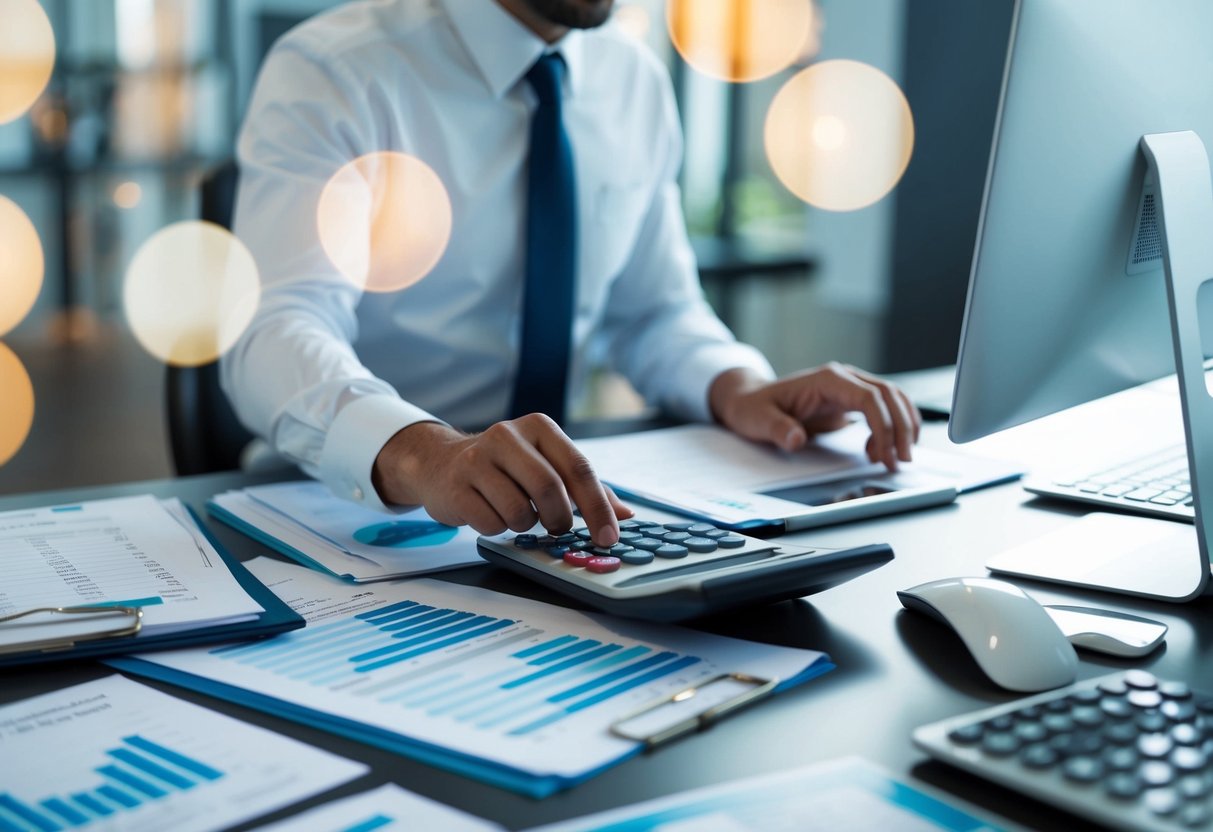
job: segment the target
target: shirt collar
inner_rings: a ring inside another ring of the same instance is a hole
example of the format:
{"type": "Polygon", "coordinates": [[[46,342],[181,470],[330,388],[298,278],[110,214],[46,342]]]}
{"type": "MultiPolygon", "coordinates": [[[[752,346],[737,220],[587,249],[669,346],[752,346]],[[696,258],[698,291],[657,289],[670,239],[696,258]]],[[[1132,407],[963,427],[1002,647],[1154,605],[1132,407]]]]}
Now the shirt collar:
{"type": "Polygon", "coordinates": [[[573,30],[555,44],[549,45],[519,22],[495,0],[439,0],[457,35],[463,43],[486,85],[494,97],[500,99],[524,77],[534,63],[547,51],[557,51],[563,56],[568,70],[566,74],[566,92],[576,93],[580,85],[583,63],[581,33],[573,30]]]}

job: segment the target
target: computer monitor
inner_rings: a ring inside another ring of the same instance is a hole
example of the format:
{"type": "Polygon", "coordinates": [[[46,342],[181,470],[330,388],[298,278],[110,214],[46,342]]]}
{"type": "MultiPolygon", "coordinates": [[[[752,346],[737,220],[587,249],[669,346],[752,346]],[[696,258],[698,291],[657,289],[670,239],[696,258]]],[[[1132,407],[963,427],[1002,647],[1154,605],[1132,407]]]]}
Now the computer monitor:
{"type": "MultiPolygon", "coordinates": [[[[968,441],[1176,371],[1178,356],[1198,533],[1196,555],[1205,552],[1204,533],[1213,512],[1201,510],[1198,478],[1213,496],[1213,401],[1205,391],[1200,318],[1213,323],[1213,256],[1213,195],[1206,147],[1213,147],[1213,4],[1205,0],[1017,0],[966,305],[949,432],[954,441],[968,441]]],[[[1207,581],[1207,558],[1201,555],[1198,579],[1185,575],[1180,585],[1140,594],[1191,597],[1191,580],[1207,581]]],[[[1104,581],[1046,577],[1097,586],[1104,581]]]]}

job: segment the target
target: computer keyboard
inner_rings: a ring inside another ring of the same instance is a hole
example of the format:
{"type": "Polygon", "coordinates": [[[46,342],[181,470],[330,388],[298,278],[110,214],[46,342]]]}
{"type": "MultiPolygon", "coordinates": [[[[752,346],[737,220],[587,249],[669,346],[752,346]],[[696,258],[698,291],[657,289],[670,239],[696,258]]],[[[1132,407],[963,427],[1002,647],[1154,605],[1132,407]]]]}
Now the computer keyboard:
{"type": "Polygon", "coordinates": [[[1146,671],[1129,670],[922,727],[914,732],[914,743],[931,756],[1028,795],[1114,828],[1129,830],[1213,829],[1213,697],[1194,692],[1183,682],[1161,681],[1146,671]]]}
{"type": "Polygon", "coordinates": [[[636,519],[620,522],[620,542],[608,548],[595,547],[585,526],[556,536],[539,529],[521,534],[510,533],[478,539],[479,553],[487,560],[510,569],[590,605],[615,614],[658,621],[674,621],[731,608],[798,597],[841,583],[891,560],[894,552],[884,543],[843,549],[816,547],[757,539],[696,521],[661,522],[636,519]]]}
{"type": "Polygon", "coordinates": [[[1045,496],[1074,500],[1154,516],[1191,522],[1194,518],[1186,447],[1182,444],[1165,448],[1145,456],[1092,473],[1068,476],[1050,480],[1031,478],[1025,480],[1024,489],[1045,496]]]}

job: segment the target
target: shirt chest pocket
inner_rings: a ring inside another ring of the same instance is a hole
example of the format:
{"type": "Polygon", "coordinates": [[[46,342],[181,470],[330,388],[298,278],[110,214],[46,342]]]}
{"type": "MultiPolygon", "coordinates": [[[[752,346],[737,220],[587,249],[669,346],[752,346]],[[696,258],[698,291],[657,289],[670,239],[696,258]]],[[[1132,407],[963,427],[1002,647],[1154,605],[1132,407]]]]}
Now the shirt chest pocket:
{"type": "Polygon", "coordinates": [[[613,183],[599,183],[585,196],[586,202],[582,216],[586,218],[581,229],[581,298],[579,304],[583,311],[589,311],[603,302],[610,284],[631,258],[641,231],[651,195],[643,183],[621,184],[613,183]]]}

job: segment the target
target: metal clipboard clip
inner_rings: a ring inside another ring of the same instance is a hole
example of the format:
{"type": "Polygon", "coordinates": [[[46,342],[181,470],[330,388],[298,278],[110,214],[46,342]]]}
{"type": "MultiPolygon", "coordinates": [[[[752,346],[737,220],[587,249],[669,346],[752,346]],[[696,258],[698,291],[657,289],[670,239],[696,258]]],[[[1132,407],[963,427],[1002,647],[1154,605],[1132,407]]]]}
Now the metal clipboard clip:
{"type": "Polygon", "coordinates": [[[624,739],[644,743],[648,750],[689,733],[700,730],[770,694],[778,684],[779,679],[763,679],[742,673],[724,673],[650,703],[612,723],[609,728],[611,734],[624,739]]]}
{"type": "Polygon", "coordinates": [[[33,652],[49,652],[69,650],[77,643],[101,639],[133,636],[139,633],[142,627],[143,607],[101,604],[59,607],[42,607],[0,616],[0,631],[0,655],[33,652]],[[22,621],[14,626],[8,622],[22,621]]]}

